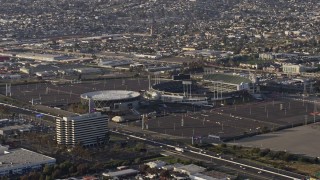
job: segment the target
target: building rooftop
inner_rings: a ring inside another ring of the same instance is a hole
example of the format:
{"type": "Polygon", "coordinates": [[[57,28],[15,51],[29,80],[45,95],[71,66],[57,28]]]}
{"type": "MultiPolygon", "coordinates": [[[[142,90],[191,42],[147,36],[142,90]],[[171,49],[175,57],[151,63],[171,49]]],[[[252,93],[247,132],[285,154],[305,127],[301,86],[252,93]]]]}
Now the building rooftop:
{"type": "Polygon", "coordinates": [[[12,167],[19,166],[31,165],[35,164],[44,163],[54,163],[56,162],[55,158],[51,158],[51,157],[40,154],[26,149],[20,148],[19,149],[9,150],[10,151],[5,151],[4,154],[0,154],[0,170],[11,169],[12,167]]]}
{"type": "MultiPolygon", "coordinates": [[[[210,171],[202,172],[200,176],[200,178],[202,174],[204,178],[204,176],[212,177],[216,179],[227,179],[227,178],[231,179],[235,179],[236,178],[232,175],[227,174],[222,172],[211,170],[213,171],[210,171]]],[[[201,173],[196,173],[199,174],[201,173]]]]}
{"type": "Polygon", "coordinates": [[[118,177],[130,175],[139,173],[139,171],[132,169],[126,169],[124,170],[114,172],[104,173],[103,172],[103,176],[112,177],[118,177]]]}
{"type": "Polygon", "coordinates": [[[75,115],[67,117],[62,118],[65,120],[79,120],[77,121],[82,120],[87,120],[89,118],[104,116],[106,115],[103,115],[99,112],[93,112],[95,113],[91,113],[79,115],[75,115]]]}
{"type": "Polygon", "coordinates": [[[153,162],[144,163],[147,165],[151,168],[160,168],[166,165],[166,162],[158,160],[156,161],[151,161],[153,162]]]}
{"type": "Polygon", "coordinates": [[[188,174],[193,174],[203,172],[207,169],[206,168],[199,166],[198,166],[194,164],[191,164],[183,166],[179,167],[175,167],[175,169],[174,167],[175,171],[186,172],[188,174]]]}
{"type": "Polygon", "coordinates": [[[140,94],[141,93],[132,91],[118,90],[109,90],[107,91],[98,91],[86,93],[82,94],[81,97],[85,99],[100,100],[117,100],[128,99],[135,98],[140,96],[140,94]]]}
{"type": "Polygon", "coordinates": [[[25,129],[29,129],[33,127],[33,125],[29,125],[31,124],[27,125],[19,125],[7,126],[0,128],[0,130],[5,131],[14,130],[25,129]]]}

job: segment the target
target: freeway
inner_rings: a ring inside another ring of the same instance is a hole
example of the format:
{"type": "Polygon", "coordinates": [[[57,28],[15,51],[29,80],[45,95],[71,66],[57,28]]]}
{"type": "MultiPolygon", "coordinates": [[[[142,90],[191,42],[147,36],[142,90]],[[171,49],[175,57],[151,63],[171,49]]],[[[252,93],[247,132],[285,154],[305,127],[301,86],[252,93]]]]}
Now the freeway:
{"type": "Polygon", "coordinates": [[[56,116],[46,113],[40,112],[36,110],[28,109],[23,107],[19,107],[11,104],[3,103],[0,102],[0,105],[9,107],[10,108],[16,109],[22,112],[33,114],[43,114],[41,115],[54,118],[58,118],[58,116],[56,116]]]}
{"type": "Polygon", "coordinates": [[[302,175],[274,168],[265,166],[263,167],[259,167],[246,163],[238,161],[235,161],[235,159],[228,159],[219,155],[214,155],[211,153],[200,150],[200,151],[196,148],[188,147],[190,148],[182,148],[178,146],[170,145],[170,144],[157,141],[148,139],[144,137],[141,137],[123,132],[110,130],[113,133],[144,141],[163,148],[163,147],[175,150],[186,155],[191,157],[191,159],[194,158],[210,159],[215,161],[215,163],[220,164],[231,167],[235,169],[239,169],[248,173],[249,174],[257,174],[257,173],[266,178],[279,179],[288,180],[286,179],[291,179],[296,180],[303,179],[306,178],[302,175]]]}

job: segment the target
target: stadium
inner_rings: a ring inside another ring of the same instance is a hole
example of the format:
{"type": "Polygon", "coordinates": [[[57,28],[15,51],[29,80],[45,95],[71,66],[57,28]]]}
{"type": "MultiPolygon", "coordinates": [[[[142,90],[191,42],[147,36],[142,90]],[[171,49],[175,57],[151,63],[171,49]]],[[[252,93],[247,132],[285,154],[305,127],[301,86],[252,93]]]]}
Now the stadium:
{"type": "Polygon", "coordinates": [[[178,103],[193,104],[205,105],[209,103],[208,102],[207,98],[203,95],[206,90],[200,86],[198,85],[193,81],[187,80],[189,81],[168,81],[160,83],[154,84],[149,90],[146,94],[146,98],[150,99],[151,100],[160,100],[164,102],[178,103]]]}
{"type": "Polygon", "coordinates": [[[249,79],[244,77],[231,75],[223,74],[206,74],[204,75],[203,76],[203,80],[205,83],[206,81],[209,88],[212,92],[225,93],[229,93],[246,90],[250,91],[250,87],[253,82],[249,79]]]}
{"type": "Polygon", "coordinates": [[[99,111],[124,111],[139,107],[139,101],[141,96],[139,92],[122,90],[107,90],[105,91],[97,91],[81,94],[81,102],[84,104],[91,104],[91,106],[95,109],[99,111]]]}

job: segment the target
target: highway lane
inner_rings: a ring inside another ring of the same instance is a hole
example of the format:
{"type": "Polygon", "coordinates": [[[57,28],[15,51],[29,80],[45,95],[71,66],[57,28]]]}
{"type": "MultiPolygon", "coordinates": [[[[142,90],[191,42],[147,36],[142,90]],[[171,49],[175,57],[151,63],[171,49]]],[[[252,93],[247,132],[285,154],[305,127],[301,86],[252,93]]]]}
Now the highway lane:
{"type": "MultiPolygon", "coordinates": [[[[183,148],[183,152],[180,152],[190,156],[195,157],[208,159],[208,158],[215,162],[215,163],[224,165],[232,167],[236,169],[241,169],[241,171],[245,171],[249,173],[250,174],[254,173],[259,174],[261,174],[261,176],[267,177],[275,179],[281,179],[285,180],[290,179],[297,180],[305,178],[303,175],[298,174],[278,169],[269,167],[258,167],[253,165],[245,164],[243,163],[245,162],[238,162],[233,159],[227,159],[223,157],[219,156],[216,156],[210,153],[197,150],[193,149],[187,148],[183,148]]],[[[161,147],[172,148],[170,149],[176,150],[176,148],[182,148],[180,147],[152,140],[150,140],[144,137],[141,137],[130,134],[125,133],[111,130],[112,133],[118,134],[132,138],[138,139],[158,146],[161,147]]]]}
{"type": "MultiPolygon", "coordinates": [[[[269,177],[265,177],[262,175],[256,172],[250,173],[236,166],[234,167],[228,166],[227,164],[223,164],[219,163],[219,167],[225,172],[233,172],[233,174],[237,174],[247,178],[249,178],[257,180],[267,180],[271,179],[269,177]]],[[[198,161],[204,162],[208,165],[209,164],[216,166],[217,164],[216,162],[211,159],[206,158],[202,156],[194,156],[194,154],[191,154],[187,152],[181,153],[183,152],[179,152],[172,150],[164,149],[166,150],[163,150],[166,152],[161,154],[169,155],[181,158],[190,159],[198,161]]]]}
{"type": "MultiPolygon", "coordinates": [[[[26,108],[22,107],[19,107],[11,104],[3,103],[0,102],[0,106],[4,106],[18,110],[16,112],[33,115],[42,114],[44,116],[50,117],[55,119],[59,117],[57,116],[55,116],[47,113],[39,112],[39,111],[26,108]]],[[[49,121],[45,121],[51,124],[55,124],[49,121]]]]}
{"type": "MultiPolygon", "coordinates": [[[[206,154],[218,157],[220,159],[230,160],[236,162],[240,163],[241,164],[245,164],[250,166],[257,167],[261,169],[267,170],[283,174],[288,175],[286,176],[298,177],[301,179],[305,178],[306,177],[297,173],[287,171],[280,169],[275,168],[271,166],[262,165],[252,162],[249,161],[244,159],[233,157],[228,155],[224,155],[216,154],[212,152],[208,151],[205,152],[205,151],[199,148],[196,148],[192,146],[188,147],[194,150],[194,151],[199,152],[201,151],[204,154],[206,154]]],[[[255,171],[255,173],[259,172],[260,171],[255,171]]],[[[240,164],[239,168],[241,166],[240,164]]],[[[243,169],[243,168],[244,167],[240,168],[243,169]]],[[[261,172],[262,174],[262,171],[261,172]]]]}

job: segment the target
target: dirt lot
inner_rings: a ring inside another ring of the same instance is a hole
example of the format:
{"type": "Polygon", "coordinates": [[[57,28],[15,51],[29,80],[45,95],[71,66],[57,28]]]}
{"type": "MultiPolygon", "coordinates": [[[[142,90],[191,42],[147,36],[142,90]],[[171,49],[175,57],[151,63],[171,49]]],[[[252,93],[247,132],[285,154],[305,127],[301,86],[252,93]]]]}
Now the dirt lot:
{"type": "Polygon", "coordinates": [[[260,135],[253,137],[240,140],[235,143],[240,144],[246,146],[258,147],[263,148],[269,148],[275,150],[288,151],[292,153],[298,154],[302,154],[311,156],[316,157],[320,157],[320,145],[318,139],[320,135],[320,123],[308,125],[306,126],[302,126],[281,131],[260,135]]]}

